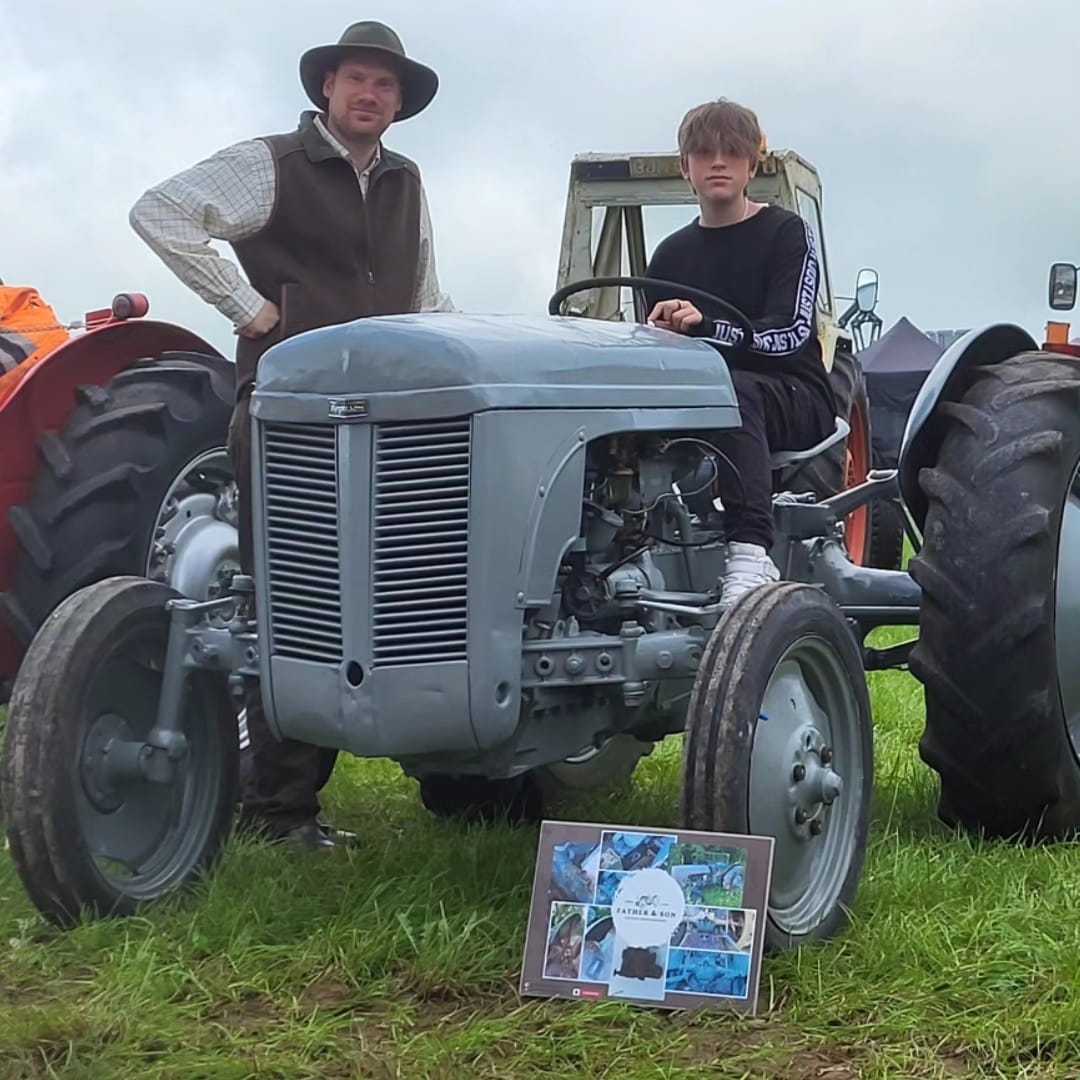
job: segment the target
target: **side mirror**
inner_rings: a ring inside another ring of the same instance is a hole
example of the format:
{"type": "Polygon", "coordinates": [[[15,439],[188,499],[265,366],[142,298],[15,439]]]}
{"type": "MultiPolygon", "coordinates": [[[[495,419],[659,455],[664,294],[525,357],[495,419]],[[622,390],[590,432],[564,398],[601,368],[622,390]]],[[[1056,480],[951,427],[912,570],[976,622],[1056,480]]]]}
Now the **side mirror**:
{"type": "Polygon", "coordinates": [[[855,292],[856,306],[860,312],[868,313],[873,311],[877,304],[879,280],[877,271],[869,268],[863,268],[857,275],[855,292]]]}
{"type": "Polygon", "coordinates": [[[1071,310],[1075,306],[1077,295],[1077,267],[1067,263],[1056,263],[1051,266],[1049,282],[1049,305],[1051,309],[1059,311],[1071,310]]]}

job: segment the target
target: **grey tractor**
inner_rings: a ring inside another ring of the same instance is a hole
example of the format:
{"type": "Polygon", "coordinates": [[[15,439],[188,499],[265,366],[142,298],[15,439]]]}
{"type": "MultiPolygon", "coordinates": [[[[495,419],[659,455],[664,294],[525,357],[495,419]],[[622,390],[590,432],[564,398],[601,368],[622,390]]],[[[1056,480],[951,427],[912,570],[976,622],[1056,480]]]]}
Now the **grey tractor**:
{"type": "MultiPolygon", "coordinates": [[[[237,796],[237,712],[246,680],[258,680],[270,725],[282,736],[400,763],[435,813],[525,806],[533,818],[555,807],[559,783],[625,781],[639,758],[667,735],[683,734],[681,819],[686,827],[775,837],[766,939],[773,950],[832,937],[845,926],[864,864],[874,772],[873,731],[865,671],[909,665],[927,688],[926,760],[942,775],[941,815],[966,827],[1060,835],[1080,820],[1080,774],[1067,723],[1080,707],[1076,679],[1058,675],[1054,620],[1074,639],[1080,623],[1073,585],[1080,570],[1073,489],[1080,457],[1080,373],[1075,361],[1039,352],[1024,331],[1005,325],[971,333],[947,351],[914,405],[899,467],[825,499],[785,490],[785,476],[847,434],[844,419],[821,447],[774,457],[778,581],[722,608],[723,493],[733,477],[708,434],[740,423],[724,347],[645,326],[561,315],[566,298],[581,289],[645,283],[635,277],[580,280],[558,290],[545,317],[432,314],[375,318],[297,335],[265,353],[252,403],[256,573],[234,577],[228,595],[197,602],[162,582],[123,576],[91,583],[59,604],[33,638],[14,687],[4,740],[3,795],[11,854],[33,903],[60,926],[89,914],[127,914],[183,888],[213,867],[229,834],[237,796]],[[844,545],[844,523],[859,505],[900,495],[916,554],[911,573],[855,566],[844,545]],[[918,624],[919,639],[881,650],[866,643],[875,628],[918,624]]],[[[748,328],[746,316],[704,293],[692,298],[748,328]]]]}

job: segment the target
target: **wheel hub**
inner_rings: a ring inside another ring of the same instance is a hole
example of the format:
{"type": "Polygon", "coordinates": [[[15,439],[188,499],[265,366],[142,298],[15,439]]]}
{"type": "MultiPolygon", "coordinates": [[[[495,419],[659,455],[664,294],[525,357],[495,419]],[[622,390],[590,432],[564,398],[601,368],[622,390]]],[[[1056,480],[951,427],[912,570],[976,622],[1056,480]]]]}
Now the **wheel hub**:
{"type": "Polygon", "coordinates": [[[795,835],[804,840],[811,840],[823,834],[827,810],[843,793],[843,777],[831,767],[833,754],[820,732],[812,725],[798,733],[793,742],[791,781],[788,791],[788,800],[791,808],[790,823],[795,835]]]}
{"type": "Polygon", "coordinates": [[[754,737],[749,796],[750,832],[775,837],[770,903],[786,932],[797,933],[814,923],[832,904],[846,874],[864,778],[859,767],[857,708],[844,668],[828,646],[812,637],[794,643],[776,665],[763,699],[754,737]]]}
{"type": "Polygon", "coordinates": [[[107,714],[98,718],[87,733],[84,743],[80,771],[83,788],[90,803],[94,809],[103,813],[111,813],[122,807],[124,799],[114,782],[114,759],[119,748],[133,740],[133,734],[127,722],[121,717],[114,714],[107,714]]]}
{"type": "Polygon", "coordinates": [[[147,563],[147,577],[173,585],[183,596],[198,600],[211,600],[227,593],[233,575],[240,572],[237,521],[237,489],[230,477],[228,457],[224,450],[212,450],[194,459],[178,476],[163,499],[156,521],[154,539],[147,563]]]}

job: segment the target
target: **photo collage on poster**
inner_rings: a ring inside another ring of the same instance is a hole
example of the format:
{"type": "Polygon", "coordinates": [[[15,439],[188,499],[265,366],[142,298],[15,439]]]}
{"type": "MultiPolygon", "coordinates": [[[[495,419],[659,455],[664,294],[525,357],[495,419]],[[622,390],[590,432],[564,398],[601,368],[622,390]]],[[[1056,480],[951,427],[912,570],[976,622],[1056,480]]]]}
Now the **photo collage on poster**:
{"type": "Polygon", "coordinates": [[[549,909],[542,978],[603,986],[608,997],[663,1003],[669,994],[690,994],[716,998],[745,999],[749,996],[757,911],[743,906],[748,852],[737,847],[718,847],[681,841],[677,835],[626,830],[603,830],[599,842],[570,840],[554,843],[548,889],[549,909]]]}

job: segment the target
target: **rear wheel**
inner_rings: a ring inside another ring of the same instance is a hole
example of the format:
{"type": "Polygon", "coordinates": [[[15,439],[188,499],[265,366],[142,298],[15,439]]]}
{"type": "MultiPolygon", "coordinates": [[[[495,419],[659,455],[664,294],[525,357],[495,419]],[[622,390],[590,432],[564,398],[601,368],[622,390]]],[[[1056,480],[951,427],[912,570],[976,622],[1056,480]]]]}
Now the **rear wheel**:
{"type": "MultiPolygon", "coordinates": [[[[901,508],[898,502],[890,499],[878,499],[869,505],[869,536],[867,558],[867,565],[875,568],[889,570],[898,570],[902,567],[904,541],[906,533],[901,508]]],[[[886,467],[875,462],[875,467],[886,467]]]]}
{"type": "Polygon", "coordinates": [[[427,810],[437,817],[487,824],[500,823],[515,825],[538,822],[543,814],[543,796],[535,778],[527,774],[510,779],[492,779],[477,775],[431,774],[420,778],[420,791],[421,801],[427,810]]]}
{"type": "Polygon", "coordinates": [[[64,927],[77,922],[85,910],[95,915],[126,915],[190,885],[215,862],[230,830],[237,785],[237,729],[224,675],[199,671],[190,675],[183,711],[184,748],[171,774],[154,781],[147,776],[145,739],[155,724],[169,624],[165,603],[178,593],[164,585],[136,577],[101,581],[70,596],[55,609],[31,643],[15,681],[3,743],[3,799],[8,840],[16,868],[33,902],[49,920],[64,927]]]}
{"type": "Polygon", "coordinates": [[[239,568],[236,528],[236,491],[226,450],[226,437],[233,406],[233,365],[220,358],[179,352],[139,363],[118,373],[106,386],[83,386],[62,432],[43,435],[38,444],[42,467],[27,504],[10,510],[10,523],[21,548],[9,592],[0,597],[0,610],[25,646],[50,612],[78,588],[114,575],[141,575],[172,584],[184,595],[201,600],[217,594],[239,568]]]}
{"type": "Polygon", "coordinates": [[[553,802],[572,794],[584,792],[608,792],[620,789],[628,785],[640,760],[651,752],[653,744],[642,741],[629,734],[618,734],[608,739],[598,747],[590,746],[568,759],[539,768],[534,774],[547,798],[553,802]]]}
{"type": "Polygon", "coordinates": [[[1060,838],[1074,833],[1080,823],[1080,674],[1075,657],[1080,644],[1080,363],[1043,353],[1029,353],[972,373],[962,400],[937,406],[944,437],[936,464],[922,471],[918,482],[928,501],[922,548],[911,564],[911,574],[922,590],[919,638],[909,667],[925,688],[926,723],[919,754],[941,777],[939,814],[946,823],[994,837],[1060,838]]]}
{"type": "Polygon", "coordinates": [[[873,738],[870,707],[860,652],[841,612],[823,591],[803,584],[777,583],[752,590],[732,605],[713,632],[702,659],[690,701],[684,750],[683,823],[687,829],[773,836],[776,842],[767,917],[766,946],[775,953],[834,936],[845,927],[864,863],[873,779],[873,738]]]}

